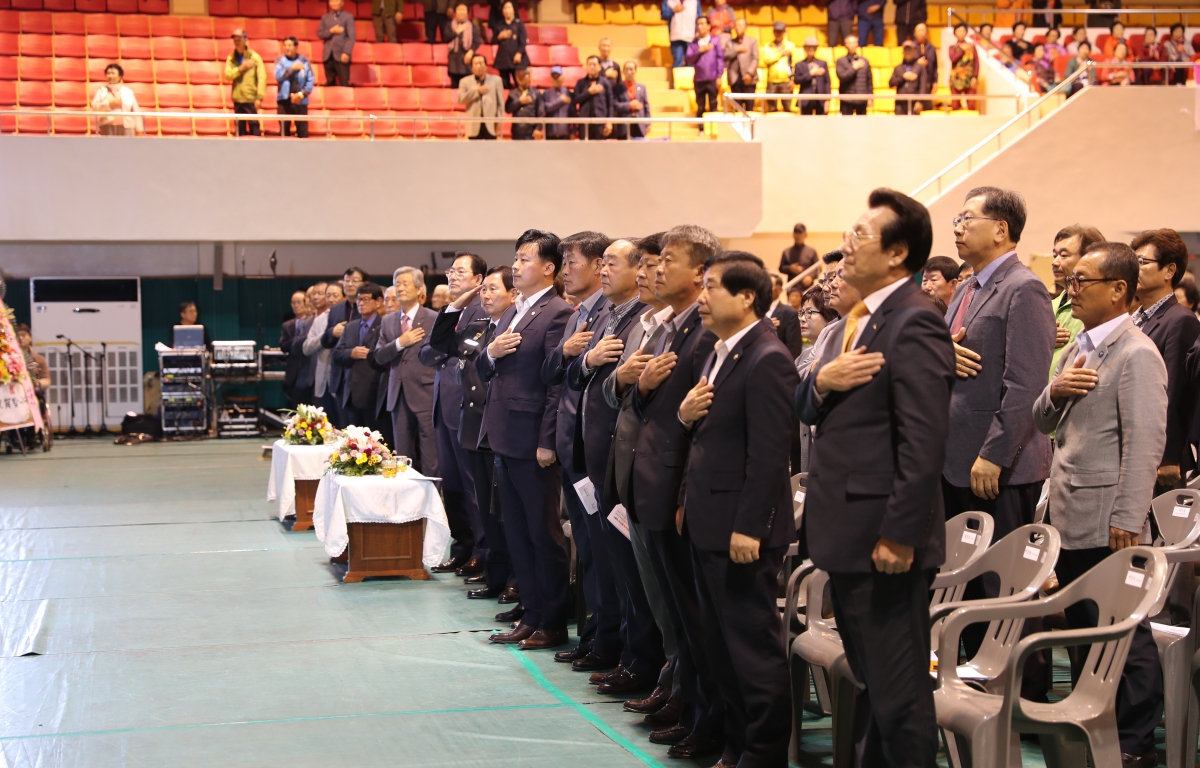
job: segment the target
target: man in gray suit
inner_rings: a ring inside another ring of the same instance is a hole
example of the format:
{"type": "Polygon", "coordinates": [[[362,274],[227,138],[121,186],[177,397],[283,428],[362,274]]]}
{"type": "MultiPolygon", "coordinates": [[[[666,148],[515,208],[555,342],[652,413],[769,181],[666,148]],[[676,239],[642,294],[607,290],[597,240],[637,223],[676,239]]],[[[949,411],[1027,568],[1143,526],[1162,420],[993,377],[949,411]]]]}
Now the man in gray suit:
{"type": "Polygon", "coordinates": [[[483,121],[467,123],[467,135],[469,139],[476,140],[496,139],[499,134],[497,124],[494,120],[504,113],[504,96],[502,80],[497,76],[487,73],[487,61],[483,55],[475,55],[472,60],[472,76],[463,78],[459,83],[458,102],[466,106],[465,117],[483,118],[483,121]]]}
{"type": "Polygon", "coordinates": [[[433,417],[433,390],[435,370],[424,365],[418,358],[421,343],[432,330],[437,314],[419,303],[425,291],[422,272],[412,267],[401,267],[394,272],[394,286],[400,310],[384,317],[375,353],[376,362],[390,367],[386,391],[380,391],[381,404],[391,413],[394,439],[393,449],[397,454],[412,457],[419,451],[419,469],[425,476],[438,477],[438,466],[433,417]]]}
{"type": "MultiPolygon", "coordinates": [[[[1042,392],[1031,410],[1037,429],[1056,436],[1049,495],[1049,520],[1062,534],[1062,550],[1055,570],[1060,584],[1068,585],[1115,550],[1150,542],[1148,512],[1166,439],[1168,372],[1155,344],[1136,327],[1128,312],[1138,280],[1139,264],[1133,249],[1121,243],[1103,242],[1091,246],[1066,279],[1074,315],[1085,327],[1065,349],[1049,386],[1042,392]]],[[[1156,645],[1147,619],[1136,629],[1117,694],[1116,712],[1123,767],[1146,768],[1157,765],[1154,732],[1163,710],[1163,681],[1156,645]]],[[[1066,618],[1072,629],[1097,626],[1096,604],[1083,601],[1067,609],[1066,618]]]]}

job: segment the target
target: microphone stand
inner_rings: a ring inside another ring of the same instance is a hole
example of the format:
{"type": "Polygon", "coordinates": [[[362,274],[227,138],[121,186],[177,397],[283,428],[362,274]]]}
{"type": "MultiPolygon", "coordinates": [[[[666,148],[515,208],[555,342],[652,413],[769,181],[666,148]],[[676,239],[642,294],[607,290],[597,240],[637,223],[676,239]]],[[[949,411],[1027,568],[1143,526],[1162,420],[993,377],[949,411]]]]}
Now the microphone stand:
{"type": "Polygon", "coordinates": [[[66,341],[67,345],[68,381],[67,389],[70,408],[70,422],[68,430],[66,434],[67,438],[80,435],[75,425],[74,377],[73,362],[73,357],[71,353],[71,348],[73,344],[72,340],[66,337],[62,334],[59,334],[55,337],[66,341]]]}
{"type": "Polygon", "coordinates": [[[86,437],[91,437],[94,433],[90,422],[91,390],[92,380],[90,374],[90,354],[79,345],[75,345],[80,349],[83,358],[84,374],[84,390],[85,428],[82,434],[86,437]]]}
{"type": "Polygon", "coordinates": [[[107,426],[108,405],[107,396],[107,342],[101,341],[100,371],[101,375],[100,381],[101,403],[102,410],[100,420],[100,425],[97,435],[105,437],[111,434],[107,426]]]}

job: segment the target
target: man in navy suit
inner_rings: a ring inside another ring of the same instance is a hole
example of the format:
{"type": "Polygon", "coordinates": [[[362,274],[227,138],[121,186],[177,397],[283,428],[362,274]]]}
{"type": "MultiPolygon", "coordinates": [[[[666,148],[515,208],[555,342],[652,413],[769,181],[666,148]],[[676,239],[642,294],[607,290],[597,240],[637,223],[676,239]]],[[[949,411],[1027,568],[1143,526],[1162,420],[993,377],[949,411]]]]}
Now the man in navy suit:
{"type": "Polygon", "coordinates": [[[911,278],[928,258],[933,236],[928,211],[919,202],[892,190],[876,189],[843,246],[844,279],[862,295],[810,374],[796,391],[796,411],[803,422],[816,427],[808,480],[801,549],[830,574],[834,612],[851,670],[863,689],[856,701],[856,724],[863,724],[856,749],[861,765],[924,768],[935,765],[938,736],[929,666],[930,646],[928,588],[945,554],[945,529],[940,486],[949,428],[949,409],[956,368],[954,346],[943,318],[911,278]]]}
{"type": "MultiPolygon", "coordinates": [[[[321,347],[332,350],[337,345],[348,323],[359,318],[356,300],[356,296],[360,286],[369,280],[368,275],[359,267],[350,267],[344,273],[342,283],[344,301],[330,307],[326,328],[321,337],[321,347]]],[[[342,400],[341,393],[342,383],[346,375],[346,369],[331,364],[326,391],[333,405],[333,414],[328,414],[332,423],[339,428],[343,428],[349,423],[342,412],[341,404],[342,400]]]]}
{"type": "Polygon", "coordinates": [[[380,431],[383,425],[378,416],[378,407],[380,380],[385,367],[374,359],[374,351],[379,335],[382,317],[380,313],[383,306],[383,289],[372,283],[366,283],[358,287],[355,301],[359,317],[346,324],[332,355],[333,368],[343,371],[343,382],[339,399],[340,407],[347,424],[380,431]]]}
{"type": "Polygon", "coordinates": [[[704,327],[719,338],[697,382],[680,405],[679,416],[691,437],[682,507],[682,523],[688,530],[702,616],[706,650],[724,702],[726,746],[719,765],[786,766],[791,726],[791,703],[785,633],[776,600],[778,577],[788,545],[795,540],[788,450],[796,430],[791,403],[799,379],[790,350],[776,335],[768,314],[772,298],[772,280],[758,257],[739,251],[724,252],[708,260],[699,310],[704,327]]]}
{"type": "Polygon", "coordinates": [[[432,392],[436,372],[418,360],[420,344],[432,330],[437,314],[419,303],[424,291],[424,277],[420,271],[412,267],[401,267],[394,272],[394,291],[401,310],[384,316],[375,353],[376,362],[389,367],[386,392],[381,391],[381,405],[389,412],[393,428],[393,451],[400,455],[411,457],[419,455],[419,470],[428,477],[439,476],[433,417],[432,392]]]}
{"type": "MultiPolygon", "coordinates": [[[[463,391],[460,383],[450,372],[458,352],[451,333],[448,344],[432,345],[432,331],[424,336],[418,354],[420,363],[435,370],[433,385],[432,412],[438,468],[442,481],[443,498],[453,541],[449,559],[433,568],[438,573],[451,572],[472,578],[482,572],[488,546],[470,469],[471,465],[465,449],[476,447],[461,442],[458,437],[463,402],[463,391]]],[[[464,309],[446,307],[435,319],[435,328],[439,320],[448,321],[450,330],[460,329],[485,316],[476,297],[488,264],[478,255],[460,252],[446,273],[452,300],[472,293],[464,309]]]]}
{"type": "Polygon", "coordinates": [[[538,230],[528,230],[517,240],[512,279],[522,297],[503,315],[484,354],[477,356],[476,366],[482,380],[489,383],[480,439],[486,438],[496,455],[496,479],[498,495],[505,519],[505,531],[525,611],[520,624],[510,632],[492,635],[490,641],[515,644],[522,650],[550,648],[567,642],[566,615],[569,563],[559,516],[559,470],[555,450],[557,412],[561,386],[544,384],[541,375],[543,364],[559,345],[573,310],[555,291],[554,281],[561,266],[558,236],[538,230]]]}

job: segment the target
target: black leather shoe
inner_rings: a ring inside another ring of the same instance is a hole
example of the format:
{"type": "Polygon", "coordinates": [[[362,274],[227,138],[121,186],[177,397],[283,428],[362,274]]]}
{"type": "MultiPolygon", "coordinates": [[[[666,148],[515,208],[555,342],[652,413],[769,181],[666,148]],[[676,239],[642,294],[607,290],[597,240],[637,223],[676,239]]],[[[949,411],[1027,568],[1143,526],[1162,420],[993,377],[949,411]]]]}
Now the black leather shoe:
{"type": "Polygon", "coordinates": [[[1143,755],[1139,756],[1123,753],[1121,755],[1121,762],[1122,768],[1155,768],[1158,764],[1158,758],[1156,750],[1152,750],[1143,755]]]}
{"type": "Polygon", "coordinates": [[[495,615],[495,621],[499,623],[508,623],[519,620],[524,614],[525,610],[523,606],[518,604],[511,610],[499,613],[495,615]]]}
{"type": "Polygon", "coordinates": [[[531,635],[518,643],[517,648],[522,651],[537,650],[543,650],[565,644],[570,640],[566,629],[558,630],[545,630],[539,629],[531,635]]]}
{"type": "Polygon", "coordinates": [[[604,656],[592,651],[572,662],[572,670],[579,672],[590,672],[598,670],[606,670],[611,669],[618,665],[619,658],[604,656]]]}
{"type": "MultiPolygon", "coordinates": [[[[486,575],[482,573],[465,578],[463,583],[470,585],[486,583],[486,575]]],[[[499,594],[501,590],[496,590],[495,594],[499,594]]]]}
{"type": "Polygon", "coordinates": [[[724,757],[722,757],[717,763],[712,766],[712,768],[736,768],[738,761],[731,760],[724,757]]]}
{"type": "Polygon", "coordinates": [[[589,678],[589,683],[593,685],[598,685],[617,675],[625,669],[621,666],[617,666],[614,670],[607,672],[599,672],[592,674],[589,678]]]}
{"type": "Polygon", "coordinates": [[[473,576],[483,573],[484,569],[484,562],[477,558],[472,557],[455,570],[456,576],[473,576]]]}
{"type": "Polygon", "coordinates": [[[624,669],[621,673],[599,684],[597,692],[603,694],[618,695],[651,689],[653,682],[628,670],[624,669]]]}
{"type": "Polygon", "coordinates": [[[566,651],[555,652],[554,657],[554,661],[562,663],[569,663],[586,656],[590,653],[592,647],[590,643],[581,643],[574,648],[566,651]]]}
{"type": "Polygon", "coordinates": [[[534,627],[522,624],[509,632],[495,633],[488,638],[490,642],[501,644],[518,644],[535,634],[538,630],[534,627]]]}
{"type": "Polygon", "coordinates": [[[466,595],[470,599],[488,599],[495,598],[498,592],[485,587],[484,588],[469,590],[466,595]]]}
{"type": "Polygon", "coordinates": [[[454,572],[466,562],[466,558],[451,558],[435,566],[430,570],[434,573],[443,573],[454,572]]]}
{"type": "Polygon", "coordinates": [[[657,686],[651,694],[647,698],[638,700],[630,700],[625,702],[623,707],[625,711],[634,712],[641,714],[651,714],[659,711],[668,703],[671,697],[671,690],[662,686],[657,686]]]}
{"type": "Polygon", "coordinates": [[[681,741],[677,743],[668,750],[668,757],[679,759],[693,759],[721,752],[723,747],[722,741],[694,731],[681,741]]]}
{"type": "Polygon", "coordinates": [[[663,744],[674,745],[681,742],[690,735],[690,731],[686,726],[680,725],[675,725],[668,728],[652,731],[649,735],[649,742],[657,744],[663,744]]]}
{"type": "Polygon", "coordinates": [[[507,587],[499,594],[498,603],[503,604],[511,604],[520,602],[520,598],[519,591],[513,587],[507,587]]]}
{"type": "Polygon", "coordinates": [[[682,701],[680,697],[671,697],[665,705],[656,712],[648,714],[642,719],[641,724],[653,728],[662,728],[677,724],[682,710],[682,701]]]}

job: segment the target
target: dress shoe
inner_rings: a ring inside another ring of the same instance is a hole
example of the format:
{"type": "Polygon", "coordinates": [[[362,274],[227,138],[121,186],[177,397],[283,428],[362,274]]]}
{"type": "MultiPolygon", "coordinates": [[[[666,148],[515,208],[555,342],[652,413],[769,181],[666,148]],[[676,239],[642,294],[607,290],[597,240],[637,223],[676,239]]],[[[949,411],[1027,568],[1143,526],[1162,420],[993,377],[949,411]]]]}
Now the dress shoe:
{"type": "Polygon", "coordinates": [[[1122,768],[1155,768],[1158,764],[1158,757],[1155,749],[1140,756],[1124,753],[1121,754],[1121,762],[1122,768]]]}
{"type": "Polygon", "coordinates": [[[485,587],[483,588],[468,590],[467,595],[468,599],[488,599],[495,598],[498,593],[499,592],[485,587]]]}
{"type": "Polygon", "coordinates": [[[466,562],[466,558],[451,558],[435,566],[430,570],[434,573],[441,573],[454,572],[466,562]]]}
{"type": "Polygon", "coordinates": [[[657,744],[663,744],[674,745],[681,742],[690,735],[691,731],[685,726],[677,724],[668,728],[652,731],[649,735],[649,742],[657,744]]]}
{"type": "Polygon", "coordinates": [[[489,638],[492,643],[506,644],[518,644],[535,634],[536,628],[529,625],[522,624],[508,632],[492,634],[489,638]]]}
{"type": "MultiPolygon", "coordinates": [[[[464,578],[464,584],[471,585],[486,583],[486,575],[482,573],[464,578]]],[[[501,590],[496,590],[495,594],[498,595],[501,590]]]]}
{"type": "Polygon", "coordinates": [[[665,706],[669,701],[671,697],[671,690],[662,686],[658,686],[654,690],[647,698],[638,700],[630,700],[625,702],[623,707],[625,711],[634,712],[642,714],[649,714],[657,712],[665,706]]]}
{"type": "Polygon", "coordinates": [[[668,751],[668,757],[679,759],[693,759],[720,752],[723,747],[722,741],[698,732],[693,732],[673,746],[668,751]]]}
{"type": "Polygon", "coordinates": [[[507,587],[499,594],[498,603],[503,604],[507,604],[520,603],[520,598],[519,591],[513,587],[507,587]]]}
{"type": "Polygon", "coordinates": [[[477,558],[472,557],[454,571],[457,576],[474,576],[483,573],[484,569],[484,562],[477,558]]]}
{"type": "Polygon", "coordinates": [[[738,761],[729,759],[722,757],[717,763],[712,766],[712,768],[736,768],[738,761]]]}
{"type": "Polygon", "coordinates": [[[569,663],[586,656],[590,653],[592,647],[590,643],[581,643],[574,648],[566,651],[555,652],[554,657],[554,661],[562,663],[569,663]]]}
{"type": "Polygon", "coordinates": [[[642,719],[641,724],[653,728],[664,728],[678,723],[682,708],[682,701],[680,697],[672,697],[663,707],[656,712],[648,714],[642,719]]]}
{"type": "Polygon", "coordinates": [[[619,658],[614,657],[604,656],[593,651],[573,661],[572,666],[573,670],[579,672],[589,672],[597,670],[608,670],[613,668],[618,665],[619,658]]]}
{"type": "Polygon", "coordinates": [[[569,636],[566,629],[558,630],[545,630],[539,629],[531,635],[517,644],[518,650],[542,650],[562,645],[569,641],[569,636]]]}
{"type": "Polygon", "coordinates": [[[499,613],[495,615],[495,621],[499,623],[508,623],[520,619],[524,613],[524,608],[519,603],[511,610],[499,613]]]}
{"type": "Polygon", "coordinates": [[[613,677],[599,684],[597,692],[603,694],[617,695],[646,690],[652,687],[652,682],[646,678],[628,670],[622,670],[621,674],[613,677]]]}
{"type": "Polygon", "coordinates": [[[621,665],[609,672],[599,672],[592,674],[589,678],[589,683],[593,685],[598,685],[606,681],[611,677],[615,676],[625,669],[621,665]]]}

